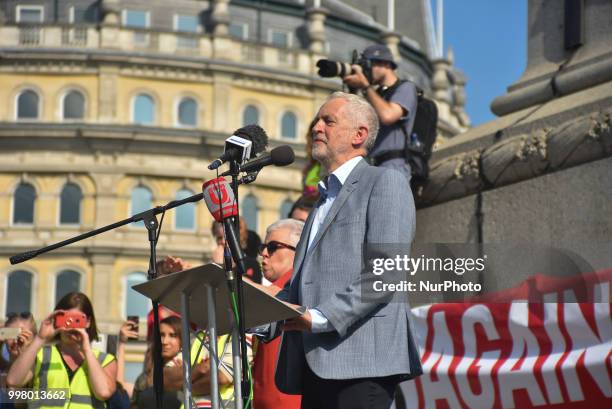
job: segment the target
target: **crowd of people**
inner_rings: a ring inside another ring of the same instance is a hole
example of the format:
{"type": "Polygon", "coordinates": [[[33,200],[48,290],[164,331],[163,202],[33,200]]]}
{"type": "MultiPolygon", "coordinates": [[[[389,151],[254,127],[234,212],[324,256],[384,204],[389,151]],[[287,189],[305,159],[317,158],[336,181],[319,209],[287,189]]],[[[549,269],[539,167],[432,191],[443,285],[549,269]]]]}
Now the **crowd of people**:
{"type": "MultiPolygon", "coordinates": [[[[268,227],[263,242],[241,222],[241,245],[246,255],[246,278],[259,287],[263,277],[268,284],[259,288],[301,309],[301,316],[254,329],[248,339],[248,361],[253,366],[253,409],[390,408],[398,382],[420,375],[421,367],[409,321],[410,309],[407,301],[386,293],[373,300],[361,299],[362,267],[365,246],[370,243],[411,243],[415,229],[415,210],[406,169],[396,169],[392,166],[372,166],[364,159],[370,150],[382,146],[375,141],[379,126],[379,100],[366,85],[366,97],[338,92],[329,96],[312,121],[310,143],[314,166],[305,172],[305,193],[292,208],[288,218],[277,221],[268,227]]],[[[135,321],[127,321],[121,326],[116,356],[93,348],[90,343],[99,337],[93,307],[84,293],[69,293],[59,301],[54,311],[36,327],[31,315],[23,314],[8,317],[5,326],[19,328],[19,334],[5,342],[1,363],[3,388],[61,388],[69,391],[65,408],[149,408],[155,406],[152,342],[153,313],[148,316],[147,349],[142,372],[133,385],[125,380],[126,343],[137,336],[135,321]],[[83,325],[74,327],[59,318],[69,316],[82,317],[83,325]]],[[[225,335],[211,341],[202,330],[190,338],[193,394],[196,407],[211,407],[211,370],[217,370],[220,397],[224,407],[233,407],[232,337],[225,335]],[[207,346],[216,341],[219,357],[212,369],[207,346]]],[[[183,367],[180,317],[161,305],[159,311],[165,408],[180,408],[182,400],[183,367]]],[[[395,67],[387,54],[375,49],[372,56],[379,84],[395,67]]],[[[211,230],[216,243],[210,260],[223,266],[225,243],[222,224],[214,223],[211,230]]],[[[177,257],[169,256],[157,263],[158,274],[171,274],[190,268],[190,263],[177,257]]],[[[390,102],[397,112],[385,125],[410,111],[400,103],[390,102]]],[[[348,78],[362,85],[363,78],[348,78]]]]}
{"type": "MultiPolygon", "coordinates": [[[[91,342],[99,339],[93,305],[85,294],[74,292],[66,295],[58,303],[53,312],[42,321],[38,327],[31,313],[9,314],[4,323],[4,328],[14,328],[8,338],[0,341],[0,388],[5,392],[10,388],[56,388],[69,390],[70,407],[76,403],[81,408],[155,408],[155,392],[153,384],[153,355],[152,350],[153,312],[148,313],[147,346],[142,372],[133,383],[125,379],[126,343],[138,339],[138,321],[127,320],[121,325],[117,338],[116,355],[93,348],[91,342]],[[84,328],[58,327],[58,316],[77,312],[85,315],[84,328]]],[[[301,197],[290,211],[290,219],[279,220],[268,228],[264,242],[252,232],[247,231],[245,222],[241,219],[241,245],[247,253],[247,279],[260,284],[263,276],[270,284],[269,291],[278,292],[291,276],[293,257],[305,220],[315,201],[312,197],[301,197]]],[[[159,313],[164,385],[164,409],[180,408],[183,400],[183,374],[181,321],[179,314],[159,305],[159,313]]],[[[272,380],[278,345],[277,341],[267,344],[255,341],[257,354],[249,356],[254,376],[254,408],[300,408],[299,397],[283,394],[275,388],[272,380]]],[[[210,362],[206,334],[202,330],[192,335],[192,391],[196,407],[210,407],[210,362]]],[[[220,336],[217,342],[220,363],[218,373],[221,399],[225,407],[231,407],[233,399],[233,370],[231,336],[220,336]]],[[[157,270],[161,275],[179,272],[193,266],[179,257],[168,256],[157,263],[157,270]]],[[[215,221],[210,229],[216,243],[210,260],[222,265],[225,243],[222,225],[215,221]]],[[[15,403],[5,399],[0,404],[0,408],[27,407],[27,402],[15,403]]],[[[247,342],[250,355],[252,349],[250,335],[247,342]]]]}

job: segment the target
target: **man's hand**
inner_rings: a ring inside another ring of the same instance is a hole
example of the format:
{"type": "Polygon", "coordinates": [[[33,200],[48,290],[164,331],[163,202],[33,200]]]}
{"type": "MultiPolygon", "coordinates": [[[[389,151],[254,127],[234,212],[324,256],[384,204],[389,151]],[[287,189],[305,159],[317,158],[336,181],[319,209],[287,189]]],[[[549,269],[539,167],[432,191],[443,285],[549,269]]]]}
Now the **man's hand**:
{"type": "Polygon", "coordinates": [[[351,66],[353,70],[351,74],[347,75],[343,78],[343,82],[350,88],[355,89],[362,89],[368,87],[370,84],[365,76],[361,67],[355,64],[351,66]]]}
{"type": "MultiPolygon", "coordinates": [[[[280,328],[284,331],[302,331],[311,332],[312,328],[312,318],[310,313],[307,309],[301,316],[294,318],[286,320],[280,328]]],[[[289,305],[297,308],[302,306],[286,303],[289,305]]]]}

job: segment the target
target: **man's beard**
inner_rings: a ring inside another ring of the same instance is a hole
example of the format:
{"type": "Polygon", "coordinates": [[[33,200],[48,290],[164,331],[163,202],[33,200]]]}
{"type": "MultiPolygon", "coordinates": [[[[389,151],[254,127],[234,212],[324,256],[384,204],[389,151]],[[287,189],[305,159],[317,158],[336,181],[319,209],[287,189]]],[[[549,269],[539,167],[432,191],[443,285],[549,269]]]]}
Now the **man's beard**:
{"type": "Polygon", "coordinates": [[[311,151],[312,157],[312,158],[318,162],[324,167],[329,163],[329,156],[325,155],[325,153],[323,152],[317,152],[317,148],[314,144],[311,151]]]}

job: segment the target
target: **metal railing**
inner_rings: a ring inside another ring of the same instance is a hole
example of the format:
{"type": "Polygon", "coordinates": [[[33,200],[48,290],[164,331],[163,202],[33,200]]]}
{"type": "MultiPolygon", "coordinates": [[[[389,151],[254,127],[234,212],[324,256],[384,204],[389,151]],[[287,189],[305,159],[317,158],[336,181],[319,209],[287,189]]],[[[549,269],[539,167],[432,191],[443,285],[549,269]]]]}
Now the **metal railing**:
{"type": "Polygon", "coordinates": [[[28,46],[34,46],[42,44],[42,29],[40,26],[28,25],[19,25],[19,45],[28,46]]]}

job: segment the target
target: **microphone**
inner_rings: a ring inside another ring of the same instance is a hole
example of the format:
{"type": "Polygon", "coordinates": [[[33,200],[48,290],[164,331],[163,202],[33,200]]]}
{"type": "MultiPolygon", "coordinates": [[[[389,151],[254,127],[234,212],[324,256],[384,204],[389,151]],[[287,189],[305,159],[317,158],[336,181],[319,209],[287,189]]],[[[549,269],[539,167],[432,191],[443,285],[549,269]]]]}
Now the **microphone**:
{"type": "Polygon", "coordinates": [[[238,215],[238,208],[234,194],[228,182],[224,178],[221,177],[207,181],[203,185],[203,196],[208,209],[217,222],[222,222],[226,236],[226,241],[229,246],[232,257],[235,261],[241,275],[245,274],[245,269],[244,260],[245,256],[239,244],[239,236],[236,231],[233,223],[234,217],[238,215]]]}
{"type": "Polygon", "coordinates": [[[273,149],[268,153],[264,153],[258,157],[247,162],[241,166],[240,171],[249,173],[251,172],[258,171],[262,168],[269,165],[280,166],[286,166],[294,162],[295,156],[293,149],[287,145],[283,145],[273,149]]]}
{"type": "Polygon", "coordinates": [[[239,161],[241,164],[250,158],[263,151],[267,145],[268,141],[268,137],[265,131],[259,125],[248,125],[235,131],[233,135],[226,139],[225,143],[224,152],[221,157],[212,162],[208,167],[210,171],[218,168],[224,163],[231,160],[239,161]]]}

